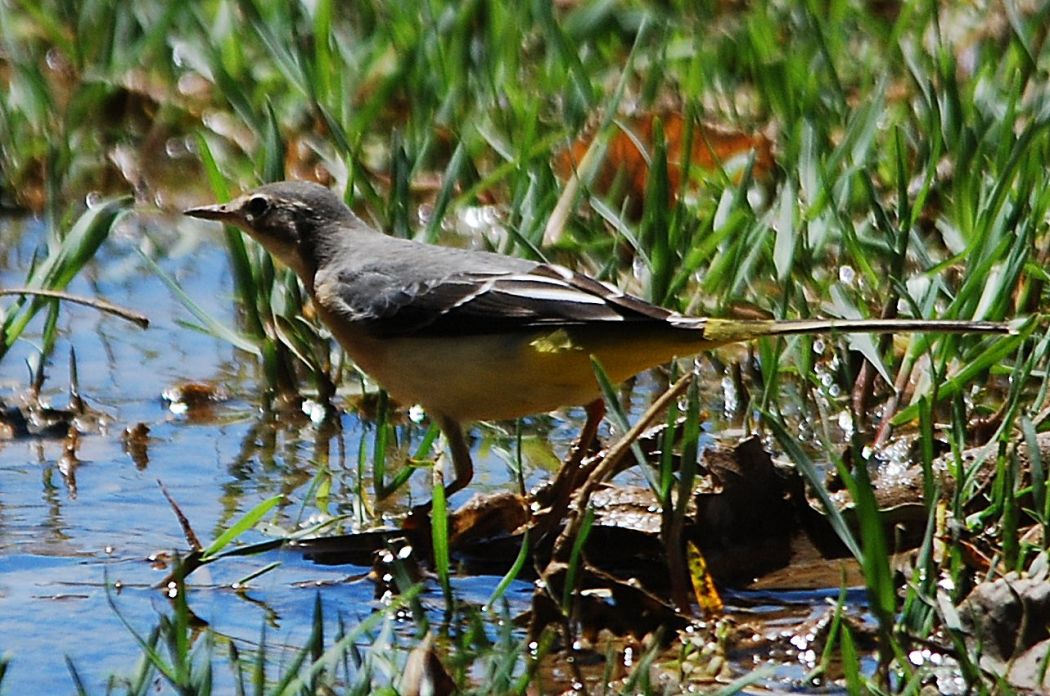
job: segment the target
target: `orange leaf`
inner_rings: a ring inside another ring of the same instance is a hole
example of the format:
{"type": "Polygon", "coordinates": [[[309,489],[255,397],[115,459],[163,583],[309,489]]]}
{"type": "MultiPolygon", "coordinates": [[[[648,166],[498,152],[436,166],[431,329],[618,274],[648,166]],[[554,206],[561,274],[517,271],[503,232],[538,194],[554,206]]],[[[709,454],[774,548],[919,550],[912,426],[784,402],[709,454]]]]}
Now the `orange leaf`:
{"type": "MultiPolygon", "coordinates": [[[[648,175],[648,157],[653,145],[653,124],[658,117],[662,122],[667,149],[668,173],[672,196],[680,196],[682,174],[686,161],[695,169],[714,172],[755,151],[753,174],[758,179],[768,175],[775,163],[770,140],[762,133],[751,134],[710,124],[696,123],[693,127],[691,148],[687,159],[685,149],[687,126],[685,118],[677,111],[660,114],[650,114],[621,121],[621,129],[611,137],[604,160],[593,181],[594,189],[607,194],[618,177],[623,177],[626,194],[639,203],[644,197],[648,175]]],[[[558,174],[567,179],[580,164],[591,143],[592,134],[580,138],[556,157],[555,167],[558,174]]],[[[730,165],[730,173],[736,180],[741,172],[733,172],[730,165]]]]}

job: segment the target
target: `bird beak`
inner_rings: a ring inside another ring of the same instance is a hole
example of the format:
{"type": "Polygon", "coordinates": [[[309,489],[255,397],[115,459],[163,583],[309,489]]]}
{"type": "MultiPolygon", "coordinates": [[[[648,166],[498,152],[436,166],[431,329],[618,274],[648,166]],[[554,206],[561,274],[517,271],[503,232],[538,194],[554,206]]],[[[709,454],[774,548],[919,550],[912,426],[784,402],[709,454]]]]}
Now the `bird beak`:
{"type": "Polygon", "coordinates": [[[207,220],[230,221],[235,215],[234,211],[230,208],[229,204],[217,204],[192,208],[185,210],[184,214],[189,216],[207,220]]]}

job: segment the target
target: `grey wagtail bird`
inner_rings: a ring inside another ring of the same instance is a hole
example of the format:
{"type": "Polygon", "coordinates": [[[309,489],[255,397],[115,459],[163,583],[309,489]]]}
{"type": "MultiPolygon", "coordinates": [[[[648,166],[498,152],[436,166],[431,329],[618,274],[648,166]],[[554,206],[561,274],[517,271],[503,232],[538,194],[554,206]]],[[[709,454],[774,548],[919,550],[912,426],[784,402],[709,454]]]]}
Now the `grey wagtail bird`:
{"type": "MultiPolygon", "coordinates": [[[[600,392],[590,358],[594,355],[615,383],[644,370],[721,345],[768,336],[827,333],[957,332],[1009,333],[1009,326],[997,322],[905,319],[883,320],[735,320],[685,316],[646,302],[605,283],[560,266],[486,252],[443,247],[384,235],[363,222],[332,191],[312,183],[289,181],[263,185],[227,203],[189,209],[186,215],[238,226],[297,274],[313,299],[318,314],[354,362],[401,403],[422,405],[443,431],[451,451],[455,479],[445,488],[448,495],[466,487],[474,473],[462,423],[469,421],[511,419],[573,405],[600,403],[600,392]]],[[[601,410],[588,408],[588,415],[601,418],[601,410]]]]}

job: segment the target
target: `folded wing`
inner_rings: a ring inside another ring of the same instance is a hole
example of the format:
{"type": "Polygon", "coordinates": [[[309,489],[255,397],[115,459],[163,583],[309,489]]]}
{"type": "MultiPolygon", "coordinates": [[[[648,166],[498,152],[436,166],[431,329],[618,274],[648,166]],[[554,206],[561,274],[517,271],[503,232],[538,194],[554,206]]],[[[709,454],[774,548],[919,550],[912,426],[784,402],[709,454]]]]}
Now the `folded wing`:
{"type": "Polygon", "coordinates": [[[397,278],[374,271],[319,275],[315,283],[315,294],[326,308],[368,328],[376,336],[430,335],[435,336],[469,335],[532,329],[571,327],[608,322],[675,323],[680,316],[625,293],[614,287],[555,265],[541,264],[527,272],[457,273],[441,278],[401,285],[397,278]]]}

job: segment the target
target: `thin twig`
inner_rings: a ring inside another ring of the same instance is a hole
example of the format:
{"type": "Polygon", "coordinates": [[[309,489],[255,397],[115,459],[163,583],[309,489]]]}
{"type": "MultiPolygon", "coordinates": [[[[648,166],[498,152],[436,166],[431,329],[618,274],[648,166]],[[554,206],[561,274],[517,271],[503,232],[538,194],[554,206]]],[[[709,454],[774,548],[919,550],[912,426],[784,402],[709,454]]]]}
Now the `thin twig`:
{"type": "Polygon", "coordinates": [[[150,321],[145,315],[100,299],[71,294],[63,291],[19,287],[17,288],[0,288],[0,296],[23,295],[39,296],[57,299],[91,307],[100,311],[114,315],[133,323],[143,328],[148,328],[150,321]]]}
{"type": "Polygon", "coordinates": [[[164,496],[168,501],[182,528],[184,535],[192,550],[196,552],[202,552],[204,547],[195,533],[188,519],[183,512],[160,479],[156,480],[164,496]]]}

